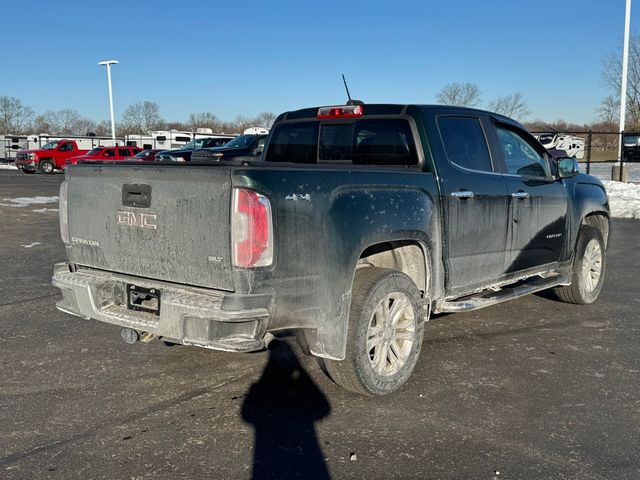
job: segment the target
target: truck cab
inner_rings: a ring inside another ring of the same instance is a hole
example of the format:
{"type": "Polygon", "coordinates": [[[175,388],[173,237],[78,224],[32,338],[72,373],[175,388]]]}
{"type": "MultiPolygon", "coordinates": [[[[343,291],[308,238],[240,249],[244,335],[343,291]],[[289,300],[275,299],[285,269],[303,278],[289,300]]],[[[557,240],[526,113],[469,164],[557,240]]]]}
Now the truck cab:
{"type": "Polygon", "coordinates": [[[64,140],[53,141],[46,144],[39,149],[22,151],[17,153],[15,165],[25,173],[34,173],[38,171],[49,174],[53,173],[56,169],[63,169],[66,161],[73,157],[87,153],[87,150],[83,150],[79,149],[77,143],[73,140],[64,140]]]}

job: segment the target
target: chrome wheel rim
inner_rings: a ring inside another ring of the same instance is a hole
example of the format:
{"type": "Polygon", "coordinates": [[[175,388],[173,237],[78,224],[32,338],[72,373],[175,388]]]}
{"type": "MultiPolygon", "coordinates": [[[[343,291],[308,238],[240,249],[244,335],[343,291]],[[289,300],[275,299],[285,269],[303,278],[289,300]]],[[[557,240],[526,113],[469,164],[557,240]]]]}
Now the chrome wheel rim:
{"type": "Polygon", "coordinates": [[[412,304],[407,296],[400,292],[393,292],[384,297],[377,305],[370,319],[367,334],[367,352],[371,366],[379,374],[383,376],[390,376],[398,372],[406,363],[414,343],[416,316],[412,304]]]}
{"type": "Polygon", "coordinates": [[[51,172],[53,169],[52,165],[49,163],[47,162],[43,164],[42,167],[43,172],[47,173],[51,173],[51,172]]]}
{"type": "Polygon", "coordinates": [[[598,285],[602,271],[602,250],[600,244],[597,240],[593,239],[586,245],[583,261],[582,270],[584,281],[585,290],[590,293],[594,291],[598,285]]]}

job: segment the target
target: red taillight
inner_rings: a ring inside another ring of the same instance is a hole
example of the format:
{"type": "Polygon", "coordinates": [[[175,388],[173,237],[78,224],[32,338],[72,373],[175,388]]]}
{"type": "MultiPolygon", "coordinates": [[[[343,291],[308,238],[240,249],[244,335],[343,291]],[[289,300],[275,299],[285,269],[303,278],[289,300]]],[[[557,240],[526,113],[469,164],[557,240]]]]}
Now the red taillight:
{"type": "Polygon", "coordinates": [[[231,230],[233,265],[240,267],[259,267],[271,265],[273,260],[273,232],[270,202],[266,197],[251,190],[243,189],[234,189],[233,196],[231,230]]]}
{"type": "Polygon", "coordinates": [[[363,115],[363,109],[362,105],[348,105],[344,106],[340,106],[322,107],[318,109],[317,118],[321,119],[340,118],[349,118],[358,117],[363,115]]]}

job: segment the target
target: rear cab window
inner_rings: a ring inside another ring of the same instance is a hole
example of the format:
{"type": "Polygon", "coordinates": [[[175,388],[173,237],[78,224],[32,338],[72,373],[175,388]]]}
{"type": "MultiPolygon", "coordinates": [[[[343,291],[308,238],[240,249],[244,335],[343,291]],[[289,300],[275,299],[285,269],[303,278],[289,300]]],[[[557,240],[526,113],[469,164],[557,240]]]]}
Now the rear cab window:
{"type": "Polygon", "coordinates": [[[287,162],[313,164],[320,163],[411,167],[419,165],[419,158],[412,130],[408,120],[404,118],[368,118],[364,117],[354,120],[346,120],[284,122],[276,125],[268,146],[265,160],[271,162],[287,162]]]}

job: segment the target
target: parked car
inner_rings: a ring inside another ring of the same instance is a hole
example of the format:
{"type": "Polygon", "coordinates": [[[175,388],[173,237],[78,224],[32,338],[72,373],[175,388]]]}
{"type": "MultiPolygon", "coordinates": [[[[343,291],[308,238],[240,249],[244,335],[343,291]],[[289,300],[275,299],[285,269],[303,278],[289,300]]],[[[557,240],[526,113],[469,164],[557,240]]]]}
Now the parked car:
{"type": "Polygon", "coordinates": [[[623,144],[623,153],[624,161],[629,162],[635,162],[640,161],[640,134],[625,134],[623,144]]]}
{"type": "Polygon", "coordinates": [[[245,157],[258,157],[262,154],[268,135],[268,130],[266,133],[256,134],[245,134],[235,138],[221,147],[207,148],[194,151],[190,161],[213,161],[228,160],[232,158],[245,157]]]}
{"type": "Polygon", "coordinates": [[[214,137],[198,138],[191,141],[181,148],[176,150],[170,150],[158,155],[157,157],[157,161],[187,162],[191,160],[191,156],[194,150],[211,147],[218,147],[224,145],[235,137],[234,135],[219,135],[214,137]]]}
{"type": "Polygon", "coordinates": [[[142,149],[138,147],[124,146],[118,146],[114,147],[97,147],[88,152],[84,155],[71,158],[65,161],[65,169],[68,165],[75,164],[81,161],[83,162],[90,161],[114,161],[127,159],[142,151],[142,149]]]}
{"type": "Polygon", "coordinates": [[[160,149],[145,149],[135,154],[134,156],[126,158],[126,160],[143,161],[156,161],[158,154],[166,152],[166,150],[160,149]]]}
{"type": "Polygon", "coordinates": [[[16,154],[16,158],[15,165],[25,173],[33,173],[37,171],[44,173],[51,174],[57,169],[62,169],[69,158],[85,154],[89,151],[80,149],[75,141],[63,139],[61,140],[49,142],[39,149],[20,151],[16,154]]]}
{"type": "Polygon", "coordinates": [[[517,122],[501,115],[468,108],[442,106],[357,104],[304,109],[279,115],[260,161],[200,164],[82,165],[70,167],[60,189],[60,228],[69,261],[55,265],[53,281],[64,297],[55,305],[63,312],[120,326],[126,342],[159,338],[169,342],[229,351],[250,351],[264,348],[266,333],[293,329],[309,353],[321,357],[332,380],[345,388],[366,395],[386,395],[404,385],[417,362],[425,326],[432,313],[471,311],[552,287],[561,301],[588,305],[597,299],[603,285],[610,228],[608,196],[600,179],[579,172],[576,158],[551,159],[540,143],[517,122]]]}

